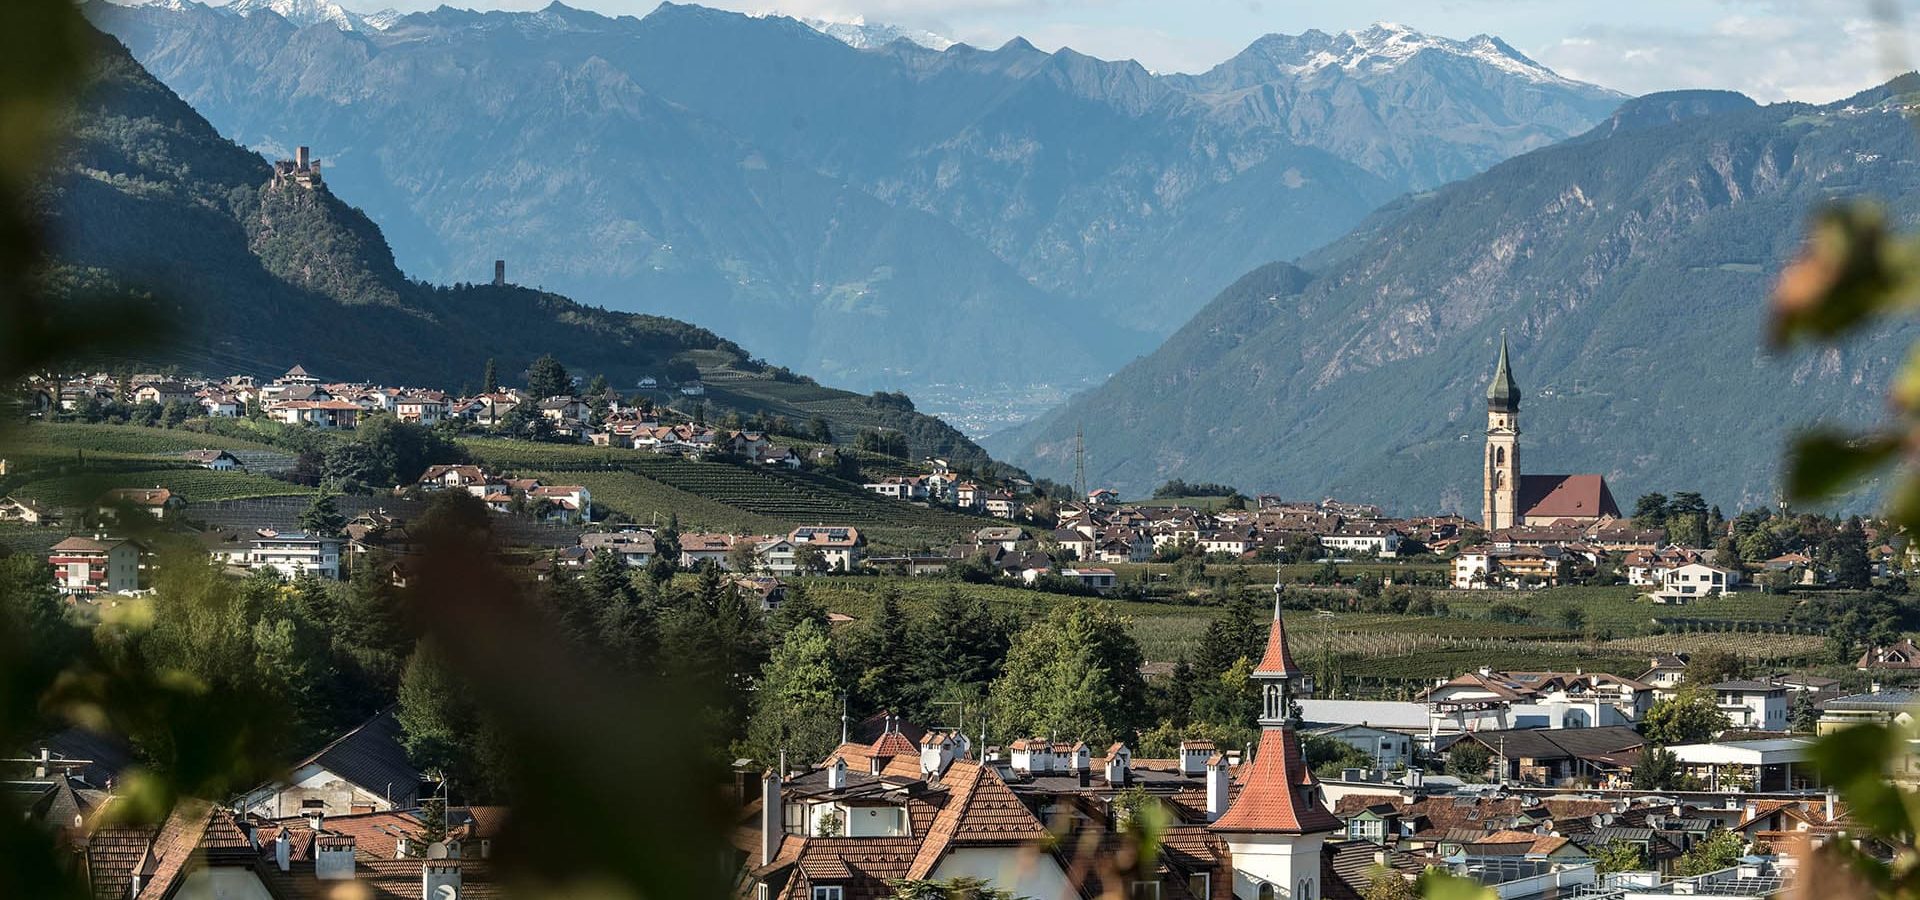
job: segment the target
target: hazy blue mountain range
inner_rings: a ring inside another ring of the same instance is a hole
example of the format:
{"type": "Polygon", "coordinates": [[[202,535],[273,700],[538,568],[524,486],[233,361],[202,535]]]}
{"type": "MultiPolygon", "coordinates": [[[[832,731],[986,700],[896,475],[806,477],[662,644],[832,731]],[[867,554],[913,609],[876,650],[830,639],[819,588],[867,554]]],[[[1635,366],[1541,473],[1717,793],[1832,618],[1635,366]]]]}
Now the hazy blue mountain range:
{"type": "Polygon", "coordinates": [[[1382,502],[1402,511],[1457,510],[1477,516],[1485,389],[1503,328],[1510,337],[1520,387],[1523,472],[1603,472],[1624,504],[1645,491],[1698,490],[1727,507],[1773,501],[1784,440],[1797,425],[1870,419],[1884,412],[1884,388],[1912,333],[1883,334],[1844,349],[1776,358],[1761,349],[1765,298],[1777,267],[1795,250],[1808,212],[1833,197],[1883,197],[1909,226],[1920,208],[1914,129],[1902,114],[1918,84],[1904,80],[1831,105],[1757,105],[1737,93],[1688,92],[1640,97],[1579,138],[1508,160],[1477,176],[1386,207],[1348,236],[1299,262],[1258,268],[1227,289],[1157,350],[1051,416],[988,442],[997,455],[1054,477],[1071,471],[1074,428],[1085,428],[1090,480],[1136,494],[1169,477],[1233,482],[1244,489],[1382,502]]]}
{"type": "Polygon", "coordinates": [[[337,191],[381,220],[406,268],[439,280],[484,279],[494,257],[505,257],[518,278],[607,306],[677,316],[714,328],[794,367],[865,387],[964,383],[973,391],[1099,376],[1153,345],[1240,273],[1268,260],[1293,257],[1340,236],[1382,203],[1580,132],[1616,108],[1620,95],[1553,75],[1489,36],[1454,42],[1388,26],[1342,35],[1268,36],[1207,74],[1155,76],[1135,63],[1040,51],[1018,39],[991,51],[958,44],[943,51],[861,32],[836,39],[795,20],[667,4],[644,18],[610,18],[555,5],[535,13],[479,13],[442,8],[343,30],[334,20],[257,10],[243,16],[182,0],[136,9],[91,2],[86,12],[229,136],[270,153],[313,145],[337,191]]]}
{"type": "Polygon", "coordinates": [[[74,110],[63,158],[36,199],[56,244],[52,285],[71,298],[73,315],[88,315],[81,303],[104,295],[152,305],[166,330],[102,355],[101,363],[180,367],[207,374],[277,375],[298,362],[320,376],[457,390],[463,384],[477,391],[487,360],[497,360],[501,380],[515,384],[530,361],[550,352],[581,377],[602,374],[624,389],[646,375],[684,379],[721,376],[705,400],[709,409],[829,420],[837,436],[849,443],[862,428],[886,427],[906,434],[915,451],[985,463],[984,453],[962,434],[894,397],[876,398],[818,387],[758,363],[738,344],[680,320],[587,307],[557,294],[513,285],[436,285],[407,278],[398,267],[378,225],[329,190],[275,182],[267,161],[221,136],[187,104],[143,70],[118,42],[101,35],[97,76],[74,110]]]}

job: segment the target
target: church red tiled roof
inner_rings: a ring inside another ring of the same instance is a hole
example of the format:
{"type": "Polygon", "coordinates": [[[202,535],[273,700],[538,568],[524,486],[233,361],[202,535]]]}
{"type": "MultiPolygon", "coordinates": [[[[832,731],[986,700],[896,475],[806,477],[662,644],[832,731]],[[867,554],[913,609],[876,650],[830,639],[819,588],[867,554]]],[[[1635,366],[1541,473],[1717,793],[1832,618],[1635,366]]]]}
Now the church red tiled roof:
{"type": "Polygon", "coordinates": [[[1291,728],[1269,728],[1263,731],[1260,745],[1244,785],[1227,810],[1211,827],[1215,831],[1302,834],[1320,833],[1338,830],[1342,824],[1319,803],[1312,775],[1305,762],[1291,728]]]}
{"type": "Polygon", "coordinates": [[[1602,476],[1597,474],[1571,475],[1521,475],[1519,503],[1522,517],[1593,519],[1605,516],[1620,517],[1620,511],[1602,476]]]}

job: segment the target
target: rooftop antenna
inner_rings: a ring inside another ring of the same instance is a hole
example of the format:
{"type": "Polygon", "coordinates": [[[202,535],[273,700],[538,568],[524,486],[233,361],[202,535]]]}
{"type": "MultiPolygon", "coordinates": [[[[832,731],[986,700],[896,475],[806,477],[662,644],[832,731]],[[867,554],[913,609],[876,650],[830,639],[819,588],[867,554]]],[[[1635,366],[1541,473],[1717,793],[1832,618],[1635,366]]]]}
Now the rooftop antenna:
{"type": "Polygon", "coordinates": [[[845,744],[849,742],[849,724],[848,703],[848,696],[844,691],[842,696],[843,706],[843,710],[840,718],[842,726],[841,743],[845,744]]]}

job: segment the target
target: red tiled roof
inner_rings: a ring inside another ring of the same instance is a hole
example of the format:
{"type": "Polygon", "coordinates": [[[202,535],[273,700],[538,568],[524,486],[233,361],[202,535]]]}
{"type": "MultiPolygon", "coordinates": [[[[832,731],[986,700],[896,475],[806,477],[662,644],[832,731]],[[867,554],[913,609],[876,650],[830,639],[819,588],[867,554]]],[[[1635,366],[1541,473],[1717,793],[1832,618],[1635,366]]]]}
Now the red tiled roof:
{"type": "Polygon", "coordinates": [[[1524,517],[1573,518],[1596,518],[1602,516],[1619,516],[1620,512],[1602,476],[1597,474],[1573,475],[1521,475],[1519,504],[1524,517]]]}
{"type": "Polygon", "coordinates": [[[887,731],[871,747],[870,755],[878,757],[887,756],[906,756],[918,758],[919,749],[913,742],[897,731],[887,731]]]}
{"type": "Polygon", "coordinates": [[[1214,831],[1307,834],[1334,831],[1342,824],[1321,805],[1316,795],[1314,783],[1291,729],[1270,728],[1263,731],[1259,748],[1243,787],[1224,814],[1211,826],[1214,831]]]}

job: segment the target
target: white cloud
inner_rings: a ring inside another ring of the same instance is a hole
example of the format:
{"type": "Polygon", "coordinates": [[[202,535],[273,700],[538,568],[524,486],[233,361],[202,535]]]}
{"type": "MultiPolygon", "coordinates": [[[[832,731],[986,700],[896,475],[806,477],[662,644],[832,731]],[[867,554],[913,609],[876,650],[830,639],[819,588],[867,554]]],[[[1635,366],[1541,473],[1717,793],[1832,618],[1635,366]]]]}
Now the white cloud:
{"type": "Polygon", "coordinates": [[[1805,0],[1765,10],[1730,13],[1697,30],[1589,25],[1530,54],[1563,74],[1637,94],[1684,88],[1735,89],[1765,103],[1786,100],[1830,102],[1883,82],[1911,65],[1904,30],[1860,16],[1862,5],[1805,0]],[[1853,16],[1834,15],[1841,7],[1851,10],[1853,16]]]}

